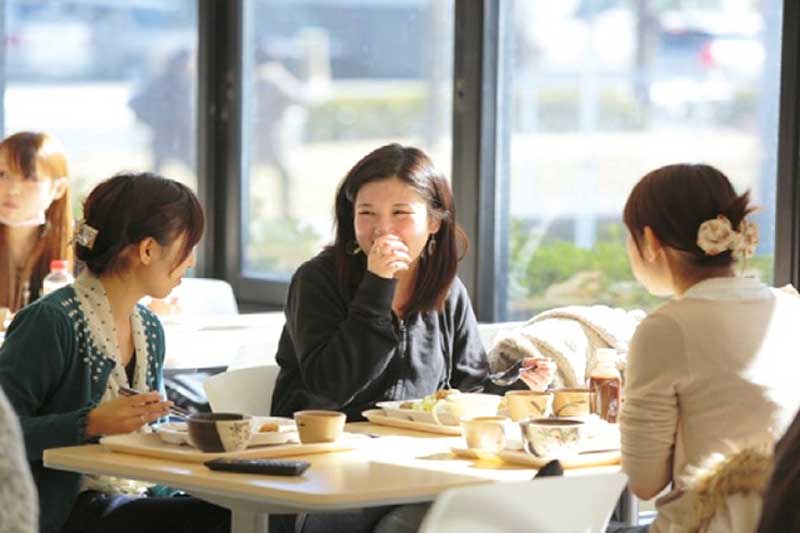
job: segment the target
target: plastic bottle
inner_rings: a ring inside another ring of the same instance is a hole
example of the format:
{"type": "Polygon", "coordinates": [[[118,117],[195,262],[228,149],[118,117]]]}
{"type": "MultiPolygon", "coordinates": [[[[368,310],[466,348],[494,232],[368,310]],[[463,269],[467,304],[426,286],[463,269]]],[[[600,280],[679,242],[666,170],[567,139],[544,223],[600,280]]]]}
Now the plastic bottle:
{"type": "Polygon", "coordinates": [[[42,291],[42,297],[64,286],[71,284],[74,280],[73,276],[68,272],[69,261],[55,259],[50,262],[50,273],[43,278],[42,291]]]}
{"type": "Polygon", "coordinates": [[[593,412],[608,422],[616,423],[621,403],[622,382],[621,375],[616,366],[616,351],[612,349],[598,349],[596,353],[596,363],[590,374],[590,388],[593,392],[594,407],[593,412]]]}

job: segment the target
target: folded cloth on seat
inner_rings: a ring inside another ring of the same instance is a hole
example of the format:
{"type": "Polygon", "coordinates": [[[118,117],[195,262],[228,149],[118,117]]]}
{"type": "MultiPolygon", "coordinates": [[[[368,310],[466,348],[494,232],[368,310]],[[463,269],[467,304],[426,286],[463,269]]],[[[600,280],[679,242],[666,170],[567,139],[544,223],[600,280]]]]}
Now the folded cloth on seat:
{"type": "Polygon", "coordinates": [[[498,333],[488,356],[492,373],[502,371],[518,360],[528,357],[548,357],[556,363],[558,369],[555,381],[555,386],[578,387],[584,385],[594,364],[596,350],[600,348],[614,348],[618,354],[617,366],[624,372],[625,362],[631,337],[639,323],[646,316],[642,310],[629,311],[602,305],[590,306],[569,306],[556,308],[537,314],[523,325],[498,333]]]}

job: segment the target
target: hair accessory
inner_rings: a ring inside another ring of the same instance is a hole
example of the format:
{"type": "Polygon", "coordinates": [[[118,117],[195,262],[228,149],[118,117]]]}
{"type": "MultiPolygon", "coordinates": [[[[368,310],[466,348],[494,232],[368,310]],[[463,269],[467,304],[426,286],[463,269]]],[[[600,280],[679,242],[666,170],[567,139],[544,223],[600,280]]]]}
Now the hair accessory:
{"type": "Polygon", "coordinates": [[[720,214],[716,218],[708,220],[702,223],[698,230],[697,244],[707,255],[714,256],[729,250],[746,258],[754,255],[759,239],[758,225],[745,219],[739,224],[738,231],[733,229],[731,222],[726,216],[720,214]]]}
{"type": "Polygon", "coordinates": [[[92,249],[99,231],[86,223],[85,220],[79,220],[76,225],[75,234],[75,241],[80,245],[90,250],[92,249]]]}

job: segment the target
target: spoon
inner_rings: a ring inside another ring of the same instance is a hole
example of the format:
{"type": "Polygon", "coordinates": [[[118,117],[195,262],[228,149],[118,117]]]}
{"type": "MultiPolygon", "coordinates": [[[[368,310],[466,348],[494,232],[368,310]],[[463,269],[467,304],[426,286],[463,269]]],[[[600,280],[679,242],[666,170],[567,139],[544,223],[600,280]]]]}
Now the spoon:
{"type": "Polygon", "coordinates": [[[522,365],[522,360],[519,360],[503,371],[489,374],[489,378],[495,385],[502,386],[508,386],[516,382],[520,377],[521,373],[525,370],[522,365]]]}

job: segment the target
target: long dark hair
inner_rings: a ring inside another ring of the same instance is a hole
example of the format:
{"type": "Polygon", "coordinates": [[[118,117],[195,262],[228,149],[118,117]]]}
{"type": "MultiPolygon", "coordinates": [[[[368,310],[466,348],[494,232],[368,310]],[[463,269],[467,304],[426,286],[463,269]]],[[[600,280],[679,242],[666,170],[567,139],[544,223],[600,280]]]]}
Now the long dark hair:
{"type": "Polygon", "coordinates": [[[332,246],[335,254],[338,279],[341,286],[354,291],[360,282],[366,270],[366,259],[363,253],[353,254],[352,249],[355,239],[354,216],[354,202],[361,187],[368,183],[392,178],[396,178],[414,188],[426,202],[429,215],[440,222],[439,230],[434,234],[436,244],[432,254],[422,253],[419,258],[413,290],[414,297],[402,310],[405,315],[442,309],[457,271],[458,263],[468,249],[468,240],[462,229],[456,224],[455,209],[452,193],[448,182],[425,153],[417,148],[404,146],[395,143],[380,147],[361,159],[348,173],[338,187],[335,203],[335,219],[336,227],[335,240],[332,246]]]}
{"type": "Polygon", "coordinates": [[[182,235],[187,236],[176,266],[185,260],[202,236],[205,224],[203,211],[195,194],[185,185],[152,173],[121,173],[101,183],[94,188],[84,202],[84,221],[99,232],[91,248],[76,244],[76,255],[94,275],[125,270],[129,266],[124,263],[121,253],[127,246],[138,243],[150,236],[163,246],[169,245],[182,235]]]}
{"type": "Polygon", "coordinates": [[[698,231],[701,224],[722,214],[727,217],[734,229],[738,228],[743,219],[756,208],[750,205],[749,191],[739,196],[727,177],[715,167],[705,164],[673,164],[648,172],[634,187],[627,200],[623,214],[623,219],[640,253],[645,226],[650,227],[662,244],[686,253],[692,265],[703,267],[727,267],[735,261],[729,249],[717,255],[708,255],[697,245],[698,231]]]}

